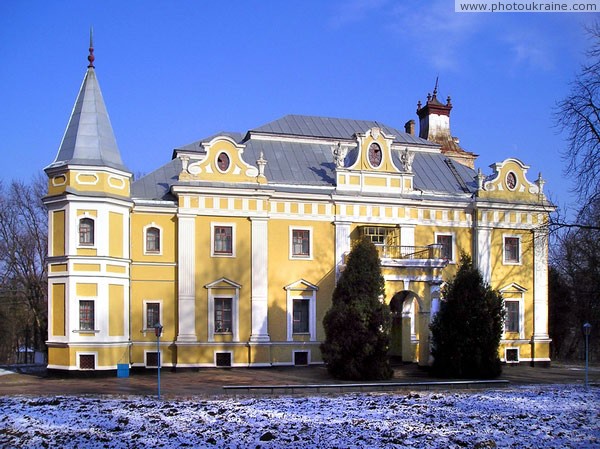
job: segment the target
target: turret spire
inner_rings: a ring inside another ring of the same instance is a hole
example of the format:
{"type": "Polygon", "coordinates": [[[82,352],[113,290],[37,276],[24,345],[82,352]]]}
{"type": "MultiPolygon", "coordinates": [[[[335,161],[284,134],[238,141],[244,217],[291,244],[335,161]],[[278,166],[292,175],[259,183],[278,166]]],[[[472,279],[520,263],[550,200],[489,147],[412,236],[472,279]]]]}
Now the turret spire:
{"type": "Polygon", "coordinates": [[[90,39],[89,50],[89,54],[87,58],[89,62],[88,68],[95,68],[94,63],[95,57],[93,54],[94,50],[93,43],[93,29],[94,28],[90,27],[90,39]]]}
{"type": "Polygon", "coordinates": [[[102,167],[108,167],[124,171],[129,171],[123,164],[99,85],[94,68],[93,43],[93,37],[92,30],[90,30],[90,53],[88,57],[89,64],[85,75],[57,155],[55,161],[46,169],[71,165],[78,165],[102,167]]]}

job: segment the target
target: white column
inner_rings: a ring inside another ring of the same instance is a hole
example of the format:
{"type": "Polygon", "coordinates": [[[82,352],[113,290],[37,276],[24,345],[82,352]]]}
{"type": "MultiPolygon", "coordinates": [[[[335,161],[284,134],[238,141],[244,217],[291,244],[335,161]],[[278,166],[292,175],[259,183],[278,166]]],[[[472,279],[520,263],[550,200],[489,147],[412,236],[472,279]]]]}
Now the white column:
{"type": "MultiPolygon", "coordinates": [[[[429,282],[430,296],[430,309],[429,324],[430,326],[440,309],[440,295],[441,291],[440,286],[441,282],[429,282]]],[[[432,341],[431,334],[430,330],[428,336],[429,356],[428,363],[430,366],[434,363],[433,357],[431,351],[432,351],[431,342],[432,341]]]]}
{"type": "Polygon", "coordinates": [[[251,311],[252,329],[250,341],[255,342],[269,342],[270,338],[268,332],[268,218],[251,218],[252,273],[251,311]]]}
{"type": "Polygon", "coordinates": [[[548,234],[546,230],[538,230],[533,232],[534,244],[534,305],[534,339],[549,339],[548,330],[548,234]]]}
{"type": "Polygon", "coordinates": [[[439,282],[430,282],[430,299],[431,303],[430,310],[430,322],[434,320],[435,315],[439,312],[440,308],[440,293],[441,291],[439,282]]]}
{"type": "Polygon", "coordinates": [[[350,230],[351,222],[334,222],[336,243],[335,249],[336,267],[336,281],[339,277],[340,271],[340,267],[343,263],[344,255],[350,251],[350,230]]]}
{"type": "Polygon", "coordinates": [[[178,251],[179,255],[178,264],[178,332],[177,341],[197,341],[195,315],[195,217],[190,215],[178,215],[178,251]]]}
{"type": "Polygon", "coordinates": [[[476,230],[475,254],[473,258],[473,262],[477,267],[482,275],[484,282],[491,283],[491,229],[486,227],[485,228],[477,227],[476,230]]]}
{"type": "Polygon", "coordinates": [[[415,247],[415,225],[402,225],[400,228],[400,236],[401,254],[403,255],[414,252],[414,249],[402,248],[403,247],[415,247]]]}

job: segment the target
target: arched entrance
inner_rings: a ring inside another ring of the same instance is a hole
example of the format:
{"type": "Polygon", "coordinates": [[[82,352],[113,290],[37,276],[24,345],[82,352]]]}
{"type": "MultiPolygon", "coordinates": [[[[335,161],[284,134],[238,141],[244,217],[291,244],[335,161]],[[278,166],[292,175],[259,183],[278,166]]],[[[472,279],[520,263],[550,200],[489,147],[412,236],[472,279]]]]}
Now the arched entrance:
{"type": "Polygon", "coordinates": [[[418,295],[406,289],[395,294],[390,301],[390,308],[392,315],[392,323],[390,339],[390,346],[389,355],[393,362],[418,362],[419,327],[418,319],[420,310],[422,310],[422,302],[418,295]]]}

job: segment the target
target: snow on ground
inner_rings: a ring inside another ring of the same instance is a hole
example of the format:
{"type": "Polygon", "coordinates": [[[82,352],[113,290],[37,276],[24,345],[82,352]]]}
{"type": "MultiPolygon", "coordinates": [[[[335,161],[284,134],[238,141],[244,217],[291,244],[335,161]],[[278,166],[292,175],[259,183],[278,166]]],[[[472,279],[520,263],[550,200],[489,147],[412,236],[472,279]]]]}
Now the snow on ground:
{"type": "Polygon", "coordinates": [[[44,397],[8,396],[0,397],[0,448],[154,448],[207,447],[230,448],[376,448],[600,448],[600,388],[594,387],[587,390],[580,386],[555,386],[516,387],[476,392],[397,392],[310,396],[270,396],[218,399],[157,400],[149,397],[44,397]]]}

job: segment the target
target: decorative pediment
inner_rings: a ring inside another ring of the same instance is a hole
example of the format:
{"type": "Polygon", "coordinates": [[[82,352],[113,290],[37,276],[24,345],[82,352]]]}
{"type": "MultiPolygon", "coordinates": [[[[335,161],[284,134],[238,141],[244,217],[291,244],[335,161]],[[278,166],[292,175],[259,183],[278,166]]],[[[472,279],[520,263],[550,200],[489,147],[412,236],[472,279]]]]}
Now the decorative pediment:
{"type": "Polygon", "coordinates": [[[514,158],[509,158],[501,162],[495,163],[490,166],[493,170],[493,174],[487,177],[480,170],[477,176],[478,186],[478,196],[484,198],[501,198],[506,199],[515,198],[527,200],[528,199],[536,200],[543,196],[543,186],[545,183],[540,174],[537,180],[532,184],[526,177],[527,172],[530,167],[526,165],[519,160],[514,158]]]}
{"type": "MultiPolygon", "coordinates": [[[[179,156],[182,162],[182,170],[179,176],[179,181],[213,181],[233,183],[238,182],[267,182],[264,173],[261,175],[258,168],[247,163],[242,157],[245,146],[237,143],[228,136],[217,136],[209,142],[201,144],[205,151],[203,157],[196,159],[192,155],[182,154],[179,156]]],[[[263,160],[264,164],[268,161],[263,160]]]]}
{"type": "Polygon", "coordinates": [[[512,283],[508,285],[499,289],[500,294],[501,293],[523,293],[528,292],[526,288],[516,283],[512,283]]]}
{"type": "Polygon", "coordinates": [[[315,285],[303,279],[301,279],[284,287],[284,289],[290,291],[290,290],[297,291],[317,291],[319,288],[315,285]]]}
{"type": "Polygon", "coordinates": [[[217,289],[221,288],[232,289],[241,289],[241,285],[235,282],[224,277],[221,278],[210,283],[205,285],[204,287],[208,289],[217,289]]]}
{"type": "Polygon", "coordinates": [[[385,134],[379,127],[372,127],[364,133],[357,133],[355,136],[358,144],[359,152],[359,156],[354,163],[349,169],[377,171],[384,172],[399,172],[398,168],[393,164],[391,149],[395,136],[385,134]]]}

